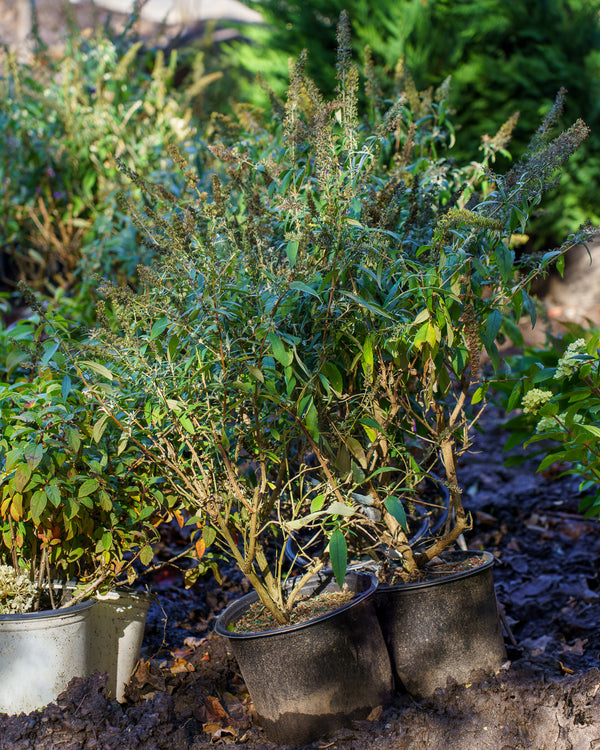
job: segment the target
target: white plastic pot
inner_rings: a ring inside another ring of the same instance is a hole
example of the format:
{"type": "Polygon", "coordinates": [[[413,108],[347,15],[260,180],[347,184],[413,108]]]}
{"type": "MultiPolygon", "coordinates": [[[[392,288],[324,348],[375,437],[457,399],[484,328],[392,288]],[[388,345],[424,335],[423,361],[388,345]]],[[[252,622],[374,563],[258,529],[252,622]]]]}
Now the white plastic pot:
{"type": "Polygon", "coordinates": [[[96,604],[94,599],[70,607],[23,614],[0,615],[0,712],[15,714],[23,712],[28,713],[42,707],[55,700],[65,689],[73,677],[86,677],[89,673],[89,652],[90,616],[96,604]]]}
{"type": "Polygon", "coordinates": [[[153,597],[149,593],[124,590],[110,592],[104,595],[97,595],[97,604],[92,611],[90,646],[90,672],[99,671],[108,673],[107,692],[118,701],[124,701],[124,688],[131,676],[139,658],[144,632],[147,613],[153,597]]]}

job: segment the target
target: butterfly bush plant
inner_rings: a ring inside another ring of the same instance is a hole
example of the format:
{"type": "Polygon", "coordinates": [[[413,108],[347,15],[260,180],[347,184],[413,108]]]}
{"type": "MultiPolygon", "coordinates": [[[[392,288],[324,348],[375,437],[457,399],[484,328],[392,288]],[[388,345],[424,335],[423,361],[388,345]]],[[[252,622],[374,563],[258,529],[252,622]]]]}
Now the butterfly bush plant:
{"type": "Polygon", "coordinates": [[[328,564],[342,583],[350,542],[368,540],[373,555],[391,547],[400,553],[405,571],[412,572],[454,542],[471,524],[462,502],[456,459],[468,447],[471,428],[486,398],[480,359],[483,347],[497,365],[496,338],[510,331],[522,312],[536,312],[528,291],[532,279],[556,261],[578,238],[540,257],[516,256],[512,239],[588,132],[582,122],[554,138],[550,137],[561,99],[539,129],[524,160],[502,176],[491,172],[496,153],[506,149],[514,118],[496,136],[485,139],[482,163],[458,167],[451,158],[452,133],[446,102],[447,88],[419,94],[407,77],[393,102],[382,101],[372,65],[364,71],[369,108],[360,112],[357,93],[361,76],[351,59],[347,16],[342,14],[338,31],[337,93],[326,101],[305,72],[305,56],[292,66],[286,101],[274,97],[268,113],[240,107],[235,118],[216,117],[212,128],[221,137],[207,146],[223,165],[207,193],[174,144],[169,151],[183,183],[178,195],[145,179],[130,164],[120,166],[144,195],[144,203],[129,202],[129,213],[157,261],[141,271],[137,289],[104,284],[101,320],[77,369],[101,417],[120,429],[123,443],[151,462],[188,513],[189,522],[202,527],[202,542],[228,555],[248,579],[277,623],[285,624],[306,580],[328,564]],[[410,547],[407,511],[423,479],[435,471],[449,488],[451,509],[445,528],[417,553],[410,547]],[[302,574],[294,579],[285,552],[288,540],[301,532],[309,538],[300,547],[308,561],[302,574]]]}

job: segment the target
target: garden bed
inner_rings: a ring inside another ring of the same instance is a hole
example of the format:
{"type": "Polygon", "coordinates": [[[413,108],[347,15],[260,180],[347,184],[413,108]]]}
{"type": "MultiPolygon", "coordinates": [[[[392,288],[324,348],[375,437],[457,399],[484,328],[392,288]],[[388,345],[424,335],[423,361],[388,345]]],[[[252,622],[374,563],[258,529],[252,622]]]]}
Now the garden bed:
{"type": "MultiPolygon", "coordinates": [[[[600,651],[598,574],[600,538],[596,521],[585,521],[578,513],[577,479],[559,476],[557,469],[537,475],[534,460],[521,467],[503,467],[501,446],[503,439],[502,414],[490,408],[472,454],[466,457],[461,468],[469,508],[475,516],[475,531],[468,537],[469,546],[490,549],[498,559],[495,574],[497,594],[517,646],[506,639],[508,658],[505,668],[495,677],[476,676],[469,687],[452,686],[419,703],[400,695],[393,706],[310,747],[343,750],[375,747],[390,750],[451,747],[460,750],[536,748],[591,748],[600,738],[600,673],[597,668],[600,651]]],[[[185,591],[178,571],[170,571],[153,582],[159,599],[150,612],[142,659],[128,689],[128,703],[120,705],[104,697],[102,676],[76,681],[56,703],[28,716],[1,718],[0,747],[15,750],[55,748],[142,748],[196,749],[220,744],[252,750],[276,748],[263,739],[240,675],[221,638],[212,633],[213,618],[230,600],[246,592],[247,583],[226,575],[222,589],[209,579],[185,591]]],[[[175,544],[175,536],[165,543],[175,544]]]]}

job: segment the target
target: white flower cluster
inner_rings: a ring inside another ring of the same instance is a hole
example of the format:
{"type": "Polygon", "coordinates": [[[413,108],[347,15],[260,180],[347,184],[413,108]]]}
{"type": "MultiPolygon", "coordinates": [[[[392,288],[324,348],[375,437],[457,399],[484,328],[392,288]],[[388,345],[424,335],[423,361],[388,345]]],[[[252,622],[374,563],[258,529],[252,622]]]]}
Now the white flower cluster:
{"type": "Polygon", "coordinates": [[[14,568],[8,565],[0,565],[0,614],[20,614],[30,611],[36,591],[36,585],[29,579],[27,575],[17,573],[14,568]]]}
{"type": "Polygon", "coordinates": [[[543,405],[549,401],[553,394],[550,390],[545,390],[534,388],[524,395],[522,402],[524,414],[525,413],[535,414],[543,405]]]}
{"type": "Polygon", "coordinates": [[[558,363],[554,376],[555,379],[560,379],[564,377],[568,377],[578,370],[583,361],[580,357],[586,350],[585,340],[581,338],[570,344],[558,363]]]}
{"type": "MultiPolygon", "coordinates": [[[[536,427],[536,432],[541,433],[551,431],[555,431],[562,426],[565,425],[565,421],[567,417],[566,413],[562,413],[554,416],[545,416],[541,418],[536,427]]],[[[579,424],[583,423],[583,415],[575,414],[572,419],[572,424],[579,424]]]]}

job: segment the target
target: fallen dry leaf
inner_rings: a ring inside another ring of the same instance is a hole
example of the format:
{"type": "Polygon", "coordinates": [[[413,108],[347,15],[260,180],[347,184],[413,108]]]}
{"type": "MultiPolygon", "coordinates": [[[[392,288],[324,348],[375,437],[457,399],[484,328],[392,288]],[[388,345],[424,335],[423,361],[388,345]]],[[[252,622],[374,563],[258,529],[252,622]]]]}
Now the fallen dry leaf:
{"type": "Polygon", "coordinates": [[[250,717],[245,707],[239,698],[228,692],[224,692],[222,698],[225,709],[229,717],[229,721],[238,729],[242,729],[248,727],[250,723],[250,717]]]}
{"type": "Polygon", "coordinates": [[[184,658],[178,657],[170,667],[170,672],[173,674],[181,674],[195,671],[195,666],[184,658]]]}
{"type": "Polygon", "coordinates": [[[205,706],[210,717],[213,721],[219,721],[221,725],[229,723],[229,717],[218,698],[211,696],[207,696],[205,699],[205,706]]]}
{"type": "Polygon", "coordinates": [[[204,637],[199,637],[189,636],[184,639],[183,644],[185,646],[194,649],[198,648],[201,645],[206,644],[208,638],[204,637]]]}
{"type": "Polygon", "coordinates": [[[563,673],[570,675],[574,674],[574,670],[568,667],[566,667],[559,659],[559,664],[563,673]]]}
{"type": "Polygon", "coordinates": [[[215,742],[215,741],[229,737],[235,738],[237,733],[234,728],[230,726],[226,727],[223,727],[218,724],[210,722],[202,725],[202,731],[210,735],[211,741],[215,742]]]}
{"type": "Polygon", "coordinates": [[[381,716],[383,712],[383,706],[379,705],[372,709],[367,717],[367,721],[378,721],[381,716]]]}
{"type": "Polygon", "coordinates": [[[494,527],[497,523],[497,518],[490,514],[483,511],[476,511],[475,514],[476,520],[479,524],[483,526],[494,527]]]}
{"type": "Polygon", "coordinates": [[[164,676],[158,668],[148,661],[140,660],[135,669],[131,680],[134,685],[140,688],[148,686],[157,690],[165,690],[165,680],[164,676]]]}
{"type": "Polygon", "coordinates": [[[584,647],[588,642],[589,639],[583,639],[577,638],[572,645],[564,644],[563,648],[561,653],[573,653],[582,656],[585,652],[584,647]]]}

